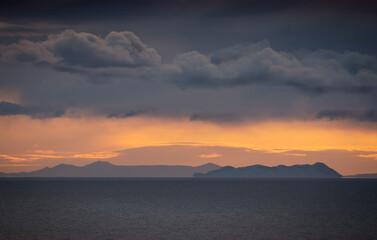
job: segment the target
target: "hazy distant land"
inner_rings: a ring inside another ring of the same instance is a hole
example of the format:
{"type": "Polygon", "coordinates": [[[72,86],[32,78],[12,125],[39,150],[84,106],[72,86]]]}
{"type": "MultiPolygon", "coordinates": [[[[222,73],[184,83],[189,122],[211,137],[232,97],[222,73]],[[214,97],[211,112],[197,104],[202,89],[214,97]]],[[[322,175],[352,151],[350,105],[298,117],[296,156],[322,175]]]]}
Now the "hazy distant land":
{"type": "MultiPolygon", "coordinates": [[[[108,162],[102,161],[98,161],[81,167],[67,164],[61,164],[51,168],[47,167],[42,169],[30,172],[8,173],[0,173],[0,177],[191,177],[214,178],[342,178],[341,174],[324,164],[319,162],[312,165],[307,164],[288,166],[282,165],[271,167],[260,165],[256,165],[236,168],[231,166],[222,167],[215,164],[209,163],[195,167],[187,166],[151,165],[129,166],[122,166],[114,165],[108,162]]],[[[360,174],[346,177],[355,177],[374,178],[377,174],[360,174]]]]}
{"type": "Polygon", "coordinates": [[[347,178],[377,178],[377,173],[370,173],[368,174],[361,174],[349,175],[343,177],[347,178]]]}
{"type": "Polygon", "coordinates": [[[209,172],[204,174],[202,173],[196,173],[193,177],[203,177],[216,178],[220,177],[231,178],[339,178],[343,176],[323,163],[318,162],[312,165],[307,164],[303,165],[297,165],[289,166],[281,165],[273,167],[269,167],[261,165],[254,165],[252,166],[235,168],[230,166],[223,167],[209,172]]]}
{"type": "Polygon", "coordinates": [[[192,177],[194,173],[205,173],[220,168],[220,166],[210,163],[195,167],[189,166],[148,165],[142,166],[117,166],[105,161],[98,161],[81,167],[72,165],[61,164],[51,168],[47,167],[39,170],[30,172],[10,173],[8,174],[4,173],[0,173],[0,177],[192,177]]]}

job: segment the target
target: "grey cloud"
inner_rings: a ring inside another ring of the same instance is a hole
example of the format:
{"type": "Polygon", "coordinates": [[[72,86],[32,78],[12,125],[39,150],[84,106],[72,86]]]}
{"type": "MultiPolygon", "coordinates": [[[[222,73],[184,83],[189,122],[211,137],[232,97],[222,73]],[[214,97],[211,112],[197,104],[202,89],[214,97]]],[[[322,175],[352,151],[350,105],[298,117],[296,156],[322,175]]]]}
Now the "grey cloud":
{"type": "Polygon", "coordinates": [[[138,111],[133,110],[129,111],[120,113],[112,113],[107,116],[109,118],[127,118],[136,116],[140,115],[144,113],[143,111],[138,111]]]}
{"type": "Polygon", "coordinates": [[[215,63],[216,64],[220,64],[221,62],[225,62],[237,59],[248,55],[253,52],[259,51],[271,46],[267,40],[264,40],[262,41],[245,46],[240,44],[226,48],[218,50],[211,54],[210,55],[211,59],[210,57],[211,62],[215,63]]]}
{"type": "MultiPolygon", "coordinates": [[[[50,56],[42,52],[48,48],[29,48],[33,56],[43,55],[46,59],[51,58],[50,62],[39,62],[37,67],[33,64],[14,62],[1,64],[0,69],[3,73],[0,83],[1,90],[10,90],[18,94],[21,101],[46,110],[50,106],[61,106],[66,109],[74,109],[89,114],[96,114],[113,118],[124,118],[142,115],[186,118],[192,121],[209,121],[219,123],[234,123],[238,121],[273,119],[351,119],[357,121],[374,121],[375,112],[369,109],[375,109],[377,81],[375,56],[351,52],[342,53],[324,50],[313,51],[305,50],[286,52],[278,51],[269,46],[267,40],[249,45],[238,45],[206,54],[196,51],[190,51],[179,55],[171,62],[139,67],[112,66],[103,64],[100,68],[89,62],[87,67],[73,65],[74,61],[66,57],[66,62],[58,58],[57,52],[50,56]],[[341,109],[345,111],[339,113],[320,112],[324,109],[341,109]]],[[[108,44],[119,45],[119,35],[107,37],[108,44]]],[[[101,45],[94,45],[101,49],[101,45]]],[[[59,44],[53,44],[58,48],[59,44]]]]}
{"type": "Polygon", "coordinates": [[[26,115],[30,116],[34,118],[42,118],[59,117],[63,116],[65,114],[65,110],[61,109],[51,108],[45,108],[34,106],[23,106],[21,105],[3,101],[1,102],[0,103],[0,116],[13,115],[26,115]]]}
{"type": "Polygon", "coordinates": [[[1,103],[0,101],[0,115],[13,115],[22,114],[28,111],[27,110],[25,107],[24,107],[20,105],[7,102],[2,101],[1,103]]]}
{"type": "Polygon", "coordinates": [[[125,31],[123,32],[111,32],[104,38],[88,33],[83,32],[79,33],[72,30],[65,30],[59,34],[49,35],[48,39],[44,41],[34,42],[27,40],[21,40],[20,42],[0,47],[1,57],[3,61],[7,61],[12,60],[24,62],[43,62],[70,67],[100,68],[101,67],[127,67],[131,68],[143,66],[150,66],[159,64],[161,59],[157,52],[152,48],[148,48],[134,33],[125,31]]]}
{"type": "Polygon", "coordinates": [[[377,110],[371,109],[364,111],[360,112],[360,111],[339,110],[323,110],[318,113],[316,117],[318,119],[327,119],[332,121],[333,120],[342,120],[346,119],[362,121],[377,122],[377,110]]]}
{"type": "Polygon", "coordinates": [[[27,40],[22,40],[18,43],[4,46],[0,46],[0,52],[3,61],[13,60],[23,62],[32,62],[42,64],[49,64],[59,71],[83,74],[93,83],[109,83],[113,77],[158,80],[171,82],[182,88],[205,88],[234,87],[248,85],[271,85],[285,87],[291,87],[312,94],[321,94],[329,92],[343,92],[363,94],[375,94],[377,89],[377,61],[376,56],[347,51],[343,53],[327,50],[310,51],[304,50],[289,52],[277,51],[270,47],[267,40],[248,45],[237,45],[216,51],[211,54],[206,55],[196,51],[192,51],[180,54],[169,64],[161,64],[161,56],[152,48],[148,48],[133,32],[111,32],[104,38],[88,33],[78,33],[71,30],[67,30],[59,34],[50,35],[46,41],[34,42],[27,40]]]}
{"type": "Polygon", "coordinates": [[[303,91],[317,94],[329,92],[337,92],[364,93],[375,92],[377,88],[377,60],[375,56],[369,55],[364,55],[357,52],[347,52],[341,53],[323,50],[315,51],[280,52],[275,50],[268,46],[268,42],[264,41],[246,46],[237,45],[233,47],[217,51],[213,54],[208,56],[195,51],[190,52],[178,55],[171,66],[163,75],[167,77],[181,88],[204,88],[233,87],[245,85],[256,84],[294,87],[303,91]]]}
{"type": "Polygon", "coordinates": [[[372,110],[374,109],[370,110],[369,110],[365,112],[359,116],[359,120],[368,121],[372,121],[377,122],[377,110],[372,110]]]}
{"type": "MultiPolygon", "coordinates": [[[[164,81],[142,81],[138,78],[128,80],[116,79],[111,84],[101,85],[95,85],[87,82],[85,78],[79,75],[66,72],[58,72],[48,68],[40,68],[27,64],[9,64],[0,66],[0,71],[5,73],[0,82],[0,90],[18,93],[21,101],[47,110],[51,106],[60,106],[65,109],[75,109],[80,115],[91,114],[117,118],[125,118],[135,116],[156,116],[176,118],[186,118],[192,121],[207,121],[222,124],[232,124],[241,121],[272,119],[314,119],[321,109],[341,109],[349,111],[374,109],[373,98],[371,94],[364,95],[345,92],[332,92],[314,96],[290,87],[286,87],[271,85],[246,85],[241,87],[197,88],[188,88],[183,91],[175,86],[164,81]]],[[[70,112],[64,115],[69,116],[70,112]]]]}
{"type": "Polygon", "coordinates": [[[273,13],[280,10],[293,10],[295,14],[300,11],[303,12],[313,11],[334,13],[336,12],[376,13],[376,6],[375,2],[370,0],[348,1],[338,1],[330,0],[326,1],[302,0],[291,0],[282,2],[271,0],[242,0],[224,1],[204,0],[200,1],[184,0],[179,1],[167,0],[161,1],[149,0],[131,1],[109,0],[98,0],[94,2],[87,0],[74,1],[68,0],[62,0],[58,2],[50,1],[43,1],[43,8],[40,1],[34,0],[21,0],[15,1],[3,0],[1,6],[0,13],[6,17],[11,18],[24,18],[31,19],[36,18],[55,19],[82,19],[86,21],[89,19],[108,19],[109,15],[118,18],[122,17],[127,18],[134,17],[143,14],[148,16],[152,14],[168,17],[185,15],[189,13],[197,12],[211,16],[234,16],[266,13],[273,13]]]}
{"type": "Polygon", "coordinates": [[[206,121],[222,123],[231,123],[237,121],[239,121],[243,118],[237,114],[227,113],[203,114],[196,113],[194,114],[193,114],[189,117],[190,121],[206,121]]]}
{"type": "Polygon", "coordinates": [[[60,32],[67,28],[67,26],[63,24],[55,24],[43,22],[32,22],[16,23],[12,23],[1,21],[0,22],[0,37],[23,37],[30,38],[43,37],[48,35],[49,34],[60,32]]]}
{"type": "Polygon", "coordinates": [[[35,43],[28,40],[22,40],[17,43],[4,46],[0,46],[0,54],[2,61],[6,62],[8,61],[31,62],[58,62],[59,59],[41,43],[35,43]]]}
{"type": "Polygon", "coordinates": [[[356,116],[356,114],[350,111],[340,110],[323,110],[319,112],[316,117],[318,119],[323,119],[323,118],[331,120],[339,120],[351,118],[355,118],[356,116]]]}

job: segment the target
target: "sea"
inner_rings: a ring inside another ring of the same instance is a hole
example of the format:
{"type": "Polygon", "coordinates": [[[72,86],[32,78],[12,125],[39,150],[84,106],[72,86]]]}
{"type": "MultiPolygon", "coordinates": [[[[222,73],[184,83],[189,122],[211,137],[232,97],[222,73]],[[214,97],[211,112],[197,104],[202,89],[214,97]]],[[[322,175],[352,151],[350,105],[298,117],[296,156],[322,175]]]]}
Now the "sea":
{"type": "Polygon", "coordinates": [[[125,239],[129,240],[188,239],[204,239],[293,240],[298,239],[349,240],[377,239],[377,180],[369,179],[230,179],[162,178],[119,178],[80,179],[64,178],[1,178],[0,183],[0,239],[39,239],[43,240],[66,239],[125,239]]]}

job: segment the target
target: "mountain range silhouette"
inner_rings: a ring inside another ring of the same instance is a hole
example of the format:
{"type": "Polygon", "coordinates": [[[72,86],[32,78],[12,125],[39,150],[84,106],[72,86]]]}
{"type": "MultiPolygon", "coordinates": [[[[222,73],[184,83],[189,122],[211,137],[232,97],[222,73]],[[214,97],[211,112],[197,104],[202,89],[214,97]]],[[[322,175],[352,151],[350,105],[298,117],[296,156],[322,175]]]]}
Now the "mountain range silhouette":
{"type": "Polygon", "coordinates": [[[61,164],[51,168],[47,167],[36,171],[31,172],[9,173],[1,173],[0,177],[192,177],[195,172],[203,173],[220,168],[220,166],[210,163],[209,163],[195,167],[188,166],[151,165],[129,166],[118,166],[105,161],[98,161],[81,167],[67,164],[61,164]]]}
{"type": "Polygon", "coordinates": [[[255,165],[237,168],[230,166],[222,167],[213,163],[209,163],[195,167],[178,165],[174,166],[166,165],[150,165],[128,166],[118,166],[105,161],[98,161],[81,167],[67,164],[61,164],[51,168],[47,167],[42,169],[30,172],[8,173],[0,173],[0,177],[116,177],[190,177],[213,178],[339,178],[343,176],[323,163],[318,162],[312,165],[307,164],[288,166],[282,165],[271,167],[260,165],[255,165]]]}
{"type": "Polygon", "coordinates": [[[298,165],[288,166],[282,165],[271,167],[260,165],[254,165],[252,166],[235,168],[231,166],[224,167],[204,173],[195,173],[193,177],[219,178],[219,177],[224,178],[339,178],[343,176],[337,172],[323,163],[318,162],[312,165],[307,164],[303,165],[298,165]]]}

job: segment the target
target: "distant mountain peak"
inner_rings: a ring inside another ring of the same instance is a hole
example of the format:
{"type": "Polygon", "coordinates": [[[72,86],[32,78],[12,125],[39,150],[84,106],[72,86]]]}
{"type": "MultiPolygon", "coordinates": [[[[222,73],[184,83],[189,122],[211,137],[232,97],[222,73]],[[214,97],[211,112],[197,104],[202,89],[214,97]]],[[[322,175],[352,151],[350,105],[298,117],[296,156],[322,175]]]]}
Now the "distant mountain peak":
{"type": "Polygon", "coordinates": [[[327,165],[321,162],[316,162],[316,163],[312,165],[314,166],[318,166],[325,167],[329,167],[327,165]]]}
{"type": "Polygon", "coordinates": [[[207,163],[202,165],[196,166],[199,167],[220,167],[220,166],[213,163],[207,163]]]}
{"type": "MultiPolygon", "coordinates": [[[[52,168],[59,168],[72,167],[76,167],[74,165],[66,164],[62,163],[62,164],[57,165],[52,168]]],[[[45,167],[47,168],[43,168],[45,169],[49,169],[49,167],[45,167]]]]}
{"type": "Polygon", "coordinates": [[[101,167],[112,166],[116,166],[106,161],[97,161],[95,162],[94,162],[84,166],[85,167],[101,167]]]}

